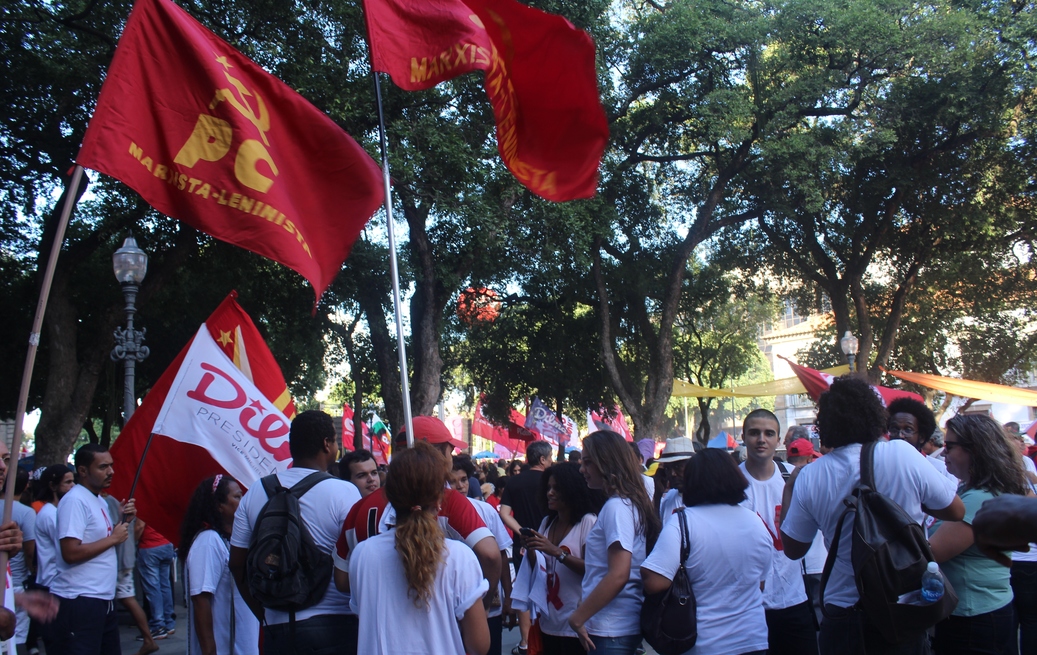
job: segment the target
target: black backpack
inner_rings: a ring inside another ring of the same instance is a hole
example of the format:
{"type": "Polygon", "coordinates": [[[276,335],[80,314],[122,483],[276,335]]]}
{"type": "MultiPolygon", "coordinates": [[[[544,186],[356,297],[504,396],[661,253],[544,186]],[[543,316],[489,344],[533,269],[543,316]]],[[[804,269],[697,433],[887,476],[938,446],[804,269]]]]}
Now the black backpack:
{"type": "Polygon", "coordinates": [[[928,604],[897,603],[900,596],[920,591],[922,576],[933,557],[924,529],[897,504],[875,489],[874,474],[874,451],[876,443],[872,442],[862,446],[860,463],[861,480],[850,496],[843,501],[847,507],[840,517],[822,575],[820,590],[821,604],[825,617],[824,592],[836,559],[845,518],[854,512],[851,558],[856,585],[860,596],[857,606],[888,643],[897,644],[916,638],[923,632],[951,614],[959,601],[949,581],[945,579],[945,592],[940,601],[928,604]]]}
{"type": "Polygon", "coordinates": [[[324,472],[313,472],[289,489],[280,485],[275,474],[260,479],[269,499],[260,512],[253,528],[246,563],[246,579],[250,593],[263,607],[293,613],[314,605],[323,598],[330,582],[333,568],[332,557],[316,546],[305,524],[301,519],[299,499],[318,483],[334,477],[324,472]]]}

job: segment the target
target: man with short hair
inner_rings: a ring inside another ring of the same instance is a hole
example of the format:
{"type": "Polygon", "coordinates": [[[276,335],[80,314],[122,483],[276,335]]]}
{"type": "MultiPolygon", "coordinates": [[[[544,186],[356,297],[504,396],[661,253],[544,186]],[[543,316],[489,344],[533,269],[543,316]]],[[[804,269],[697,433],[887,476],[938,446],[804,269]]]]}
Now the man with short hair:
{"type": "Polygon", "coordinates": [[[799,425],[795,425],[789,427],[784,438],[783,444],[787,449],[793,441],[800,439],[805,439],[809,441],[810,437],[810,430],[807,426],[799,425]]]}
{"type": "Polygon", "coordinates": [[[773,539],[772,565],[763,589],[763,601],[768,631],[768,652],[777,655],[817,654],[817,641],[811,605],[807,597],[800,563],[785,557],[779,529],[779,518],[785,481],[792,473],[791,467],[781,462],[774,462],[780,426],[777,417],[767,409],[757,409],[748,414],[743,423],[742,440],[746,447],[746,460],[739,467],[749,484],[742,506],[758,514],[773,539]]]}
{"type": "Polygon", "coordinates": [[[937,423],[934,413],[923,403],[908,397],[902,397],[894,400],[887,407],[888,418],[887,425],[887,432],[891,440],[903,440],[910,444],[924,456],[929,463],[947,479],[948,483],[956,489],[959,483],[958,479],[948,471],[945,462],[941,459],[926,455],[923,451],[925,444],[929,442],[937,429],[937,423]]]}
{"type": "MultiPolygon", "coordinates": [[[[506,526],[511,529],[516,538],[513,545],[513,565],[517,572],[521,561],[521,549],[523,542],[521,535],[521,528],[538,529],[543,518],[543,511],[540,507],[537,498],[542,473],[552,462],[552,447],[548,441],[538,440],[530,443],[526,449],[526,460],[528,468],[509,478],[501,496],[500,516],[506,526]]],[[[526,648],[531,621],[530,612],[518,612],[520,635],[519,651],[526,648]]]]}
{"type": "Polygon", "coordinates": [[[57,574],[51,585],[51,592],[60,599],[59,615],[46,631],[45,643],[48,653],[71,655],[119,654],[121,650],[114,600],[118,575],[118,564],[115,546],[128,539],[128,521],[135,516],[135,502],[130,498],[123,506],[123,522],[109,515],[107,503],[101,496],[101,491],[109,487],[114,475],[113,460],[106,448],[96,444],[87,444],[76,452],[74,462],[79,482],[59,501],[57,521],[60,550],[57,574]]]}
{"type": "Polygon", "coordinates": [[[339,462],[339,474],[342,479],[354,484],[359,491],[361,498],[365,498],[380,488],[381,482],[376,460],[371,452],[365,449],[358,449],[345,455],[339,462]]]}
{"type": "Polygon", "coordinates": [[[684,475],[686,463],[695,454],[693,441],[687,437],[676,437],[668,439],[664,448],[657,460],[663,468],[663,473],[667,481],[668,489],[662,497],[659,504],[660,517],[664,525],[673,516],[674,512],[684,507],[682,495],[684,487],[684,475]]]}
{"type": "MultiPolygon", "coordinates": [[[[313,654],[356,655],[359,621],[349,607],[349,594],[342,592],[330,581],[322,598],[316,604],[293,613],[265,608],[253,598],[246,580],[248,550],[256,522],[269,499],[263,485],[257,480],[242,498],[235,514],[230,544],[230,568],[241,596],[264,626],[263,652],[267,655],[306,655],[313,654]]],[[[336,432],[332,418],[318,409],[301,412],[292,422],[289,435],[289,447],[293,462],[292,467],[275,475],[281,487],[291,488],[312,474],[326,472],[337,456],[336,432]]],[[[360,497],[357,487],[342,480],[327,476],[299,498],[301,518],[317,548],[330,555],[334,549],[339,527],[360,497]]]]}
{"type": "MultiPolygon", "coordinates": [[[[468,497],[469,501],[478,512],[493,535],[500,553],[502,575],[501,575],[499,588],[487,594],[492,597],[496,595],[487,611],[487,615],[490,634],[490,648],[487,655],[501,655],[502,632],[505,614],[510,622],[515,617],[511,609],[511,576],[506,574],[508,563],[508,549],[513,545],[513,539],[509,535],[496,509],[484,501],[468,497]]],[[[450,483],[453,489],[463,496],[469,492],[472,462],[466,455],[454,455],[452,461],[450,483]]]]}

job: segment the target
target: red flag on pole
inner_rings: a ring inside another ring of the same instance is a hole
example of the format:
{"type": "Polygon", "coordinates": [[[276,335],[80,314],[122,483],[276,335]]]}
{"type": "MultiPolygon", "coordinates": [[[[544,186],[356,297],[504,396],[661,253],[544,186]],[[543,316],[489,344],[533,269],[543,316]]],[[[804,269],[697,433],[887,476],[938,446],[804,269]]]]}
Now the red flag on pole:
{"type": "Polygon", "coordinates": [[[384,199],[379,166],[344,130],[294,91],[205,28],[169,0],[138,0],[128,19],[77,158],[79,164],[117,178],[138,192],[153,207],[217,238],[261,254],[294,269],[311,282],[318,298],[340,269],[361,229],[384,199]]]}
{"type": "MultiPolygon", "coordinates": [[[[286,443],[287,429],[279,421],[266,418],[273,413],[267,403],[288,419],[295,417],[295,407],[279,367],[251,319],[235,301],[236,294],[232,292],[205,322],[204,326],[213,342],[249,382],[262,394],[263,398],[249,398],[244,406],[232,407],[236,393],[221,397],[223,407],[213,411],[217,414],[223,411],[227,438],[246,450],[253,445],[257,446],[255,463],[262,468],[264,457],[272,468],[287,466],[278,449],[286,443]],[[252,436],[239,424],[245,409],[251,406],[252,410],[246,417],[249,430],[265,429],[272,438],[252,445],[252,436]]],[[[218,461],[217,449],[189,442],[193,435],[168,436],[156,434],[144,464],[136,493],[138,512],[142,519],[175,544],[179,538],[179,528],[192,493],[200,481],[217,473],[227,473],[227,467],[218,461]]],[[[148,439],[194,342],[194,338],[182,350],[154,385],[110,449],[117,469],[110,490],[112,497],[125,501],[148,439]]],[[[217,385],[227,381],[225,371],[211,374],[210,386],[203,390],[209,396],[216,395],[217,385]]],[[[251,485],[252,479],[241,479],[243,487],[251,485]]]]}
{"type": "MultiPolygon", "coordinates": [[[[816,402],[822,393],[828,390],[835,376],[808,367],[802,366],[782,357],[790,366],[805,388],[809,396],[816,402]]],[[[905,397],[921,402],[925,402],[921,396],[912,392],[884,387],[875,385],[871,385],[873,389],[880,398],[885,407],[896,398],[905,397]]]]}
{"type": "Polygon", "coordinates": [[[505,165],[522,184],[541,197],[557,202],[594,196],[597,185],[597,172],[608,138],[608,124],[598,95],[594,41],[564,18],[509,0],[364,0],[374,70],[389,74],[398,87],[408,90],[422,90],[476,69],[485,71],[485,85],[496,119],[498,148],[505,165]]]}

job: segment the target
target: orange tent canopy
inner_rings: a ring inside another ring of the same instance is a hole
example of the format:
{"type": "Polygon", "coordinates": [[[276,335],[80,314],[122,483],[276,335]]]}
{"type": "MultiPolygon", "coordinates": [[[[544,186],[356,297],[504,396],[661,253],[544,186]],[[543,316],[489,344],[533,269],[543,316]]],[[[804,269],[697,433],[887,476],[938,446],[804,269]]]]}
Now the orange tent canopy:
{"type": "Polygon", "coordinates": [[[1037,406],[1037,391],[1009,386],[920,373],[887,370],[883,368],[883,371],[902,380],[930,388],[942,391],[955,396],[986,400],[994,402],[1027,406],[1037,406]]]}

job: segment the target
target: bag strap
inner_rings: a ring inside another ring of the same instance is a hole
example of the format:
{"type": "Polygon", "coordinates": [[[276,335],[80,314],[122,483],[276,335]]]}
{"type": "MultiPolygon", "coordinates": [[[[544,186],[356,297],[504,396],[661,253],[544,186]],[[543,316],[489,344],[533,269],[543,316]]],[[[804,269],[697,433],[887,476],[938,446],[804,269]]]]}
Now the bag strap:
{"type": "Polygon", "coordinates": [[[684,567],[687,560],[690,556],[690,537],[688,533],[687,521],[684,511],[678,512],[678,517],[681,536],[680,567],[684,567]]]}
{"type": "Polygon", "coordinates": [[[861,450],[860,459],[860,486],[865,486],[874,491],[877,491],[875,484],[874,473],[874,452],[877,442],[873,441],[863,445],[861,450]]]}
{"type": "Polygon", "coordinates": [[[325,472],[319,471],[315,471],[304,478],[290,488],[290,492],[298,499],[319,483],[329,479],[333,479],[333,476],[325,472]]]}
{"type": "Polygon", "coordinates": [[[847,506],[838,519],[836,530],[825,563],[823,570],[819,588],[819,602],[824,616],[831,618],[825,608],[826,606],[824,600],[825,590],[836,561],[844,522],[848,514],[857,510],[856,501],[848,498],[843,501],[847,506]]]}
{"type": "Polygon", "coordinates": [[[788,482],[791,476],[791,472],[787,470],[786,463],[776,459],[775,463],[778,468],[780,472],[784,482],[788,482]]]}
{"type": "Polygon", "coordinates": [[[262,486],[267,495],[269,501],[277,493],[283,489],[275,473],[261,478],[262,486]]]}

